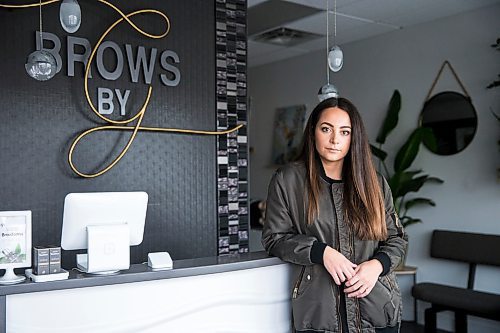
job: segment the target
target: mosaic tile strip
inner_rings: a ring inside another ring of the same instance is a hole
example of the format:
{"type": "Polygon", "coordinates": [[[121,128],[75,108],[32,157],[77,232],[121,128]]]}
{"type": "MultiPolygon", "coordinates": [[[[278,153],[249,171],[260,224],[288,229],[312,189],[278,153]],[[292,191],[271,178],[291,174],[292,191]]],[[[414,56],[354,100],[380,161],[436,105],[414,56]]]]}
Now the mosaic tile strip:
{"type": "Polygon", "coordinates": [[[218,165],[218,255],[249,252],[248,186],[248,154],[247,119],[247,71],[246,11],[247,5],[247,0],[216,0],[216,34],[217,126],[217,130],[225,130],[241,124],[246,125],[238,131],[219,136],[217,143],[218,165]]]}

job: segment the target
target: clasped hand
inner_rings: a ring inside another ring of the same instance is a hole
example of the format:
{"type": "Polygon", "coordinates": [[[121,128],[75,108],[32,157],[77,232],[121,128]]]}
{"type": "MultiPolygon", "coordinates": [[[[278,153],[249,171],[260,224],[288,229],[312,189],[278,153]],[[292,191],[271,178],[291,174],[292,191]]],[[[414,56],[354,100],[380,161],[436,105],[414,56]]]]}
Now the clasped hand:
{"type": "Polygon", "coordinates": [[[336,284],[339,285],[343,282],[345,282],[346,289],[344,291],[348,297],[354,297],[361,298],[366,296],[370,293],[374,286],[383,269],[382,264],[376,259],[366,261],[358,265],[354,264],[343,255],[331,247],[327,246],[324,251],[323,258],[324,265],[336,284]]]}

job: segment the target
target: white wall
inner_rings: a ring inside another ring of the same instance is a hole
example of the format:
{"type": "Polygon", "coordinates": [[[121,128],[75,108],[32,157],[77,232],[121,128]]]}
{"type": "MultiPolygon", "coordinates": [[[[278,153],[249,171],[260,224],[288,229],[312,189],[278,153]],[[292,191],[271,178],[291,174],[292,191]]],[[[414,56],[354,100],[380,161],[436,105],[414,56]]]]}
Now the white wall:
{"type": "MultiPolygon", "coordinates": [[[[402,96],[402,107],[399,124],[388,140],[385,149],[394,153],[417,124],[421,107],[443,61],[449,60],[471,96],[478,115],[478,130],[471,144],[461,153],[450,156],[433,155],[424,146],[413,165],[414,169],[422,168],[429,174],[440,177],[446,182],[442,185],[427,185],[418,195],[435,199],[437,207],[415,209],[412,215],[422,218],[425,223],[409,227],[410,244],[408,264],[418,266],[418,281],[433,281],[461,286],[466,286],[467,270],[466,265],[428,258],[431,231],[435,229],[458,230],[500,234],[500,184],[496,178],[496,170],[500,165],[500,155],[497,144],[500,126],[489,111],[500,112],[500,88],[484,89],[500,72],[500,53],[489,46],[500,37],[500,6],[496,5],[478,10],[401,30],[358,42],[342,45],[344,53],[344,67],[340,72],[331,75],[331,81],[337,86],[341,95],[353,101],[363,116],[370,140],[374,142],[393,90],[398,88],[402,96]]],[[[249,90],[251,99],[250,128],[250,145],[254,150],[250,157],[251,185],[251,199],[266,198],[267,185],[274,169],[270,167],[273,123],[275,108],[306,103],[309,112],[317,103],[317,91],[326,81],[324,50],[280,62],[249,69],[249,90]]],[[[500,293],[500,269],[481,267],[477,271],[476,288],[500,293]]],[[[470,318],[469,332],[499,332],[499,322],[470,318]]],[[[450,71],[446,69],[434,92],[446,90],[460,91],[460,87],[452,78],[450,71]]],[[[448,330],[452,328],[451,315],[443,314],[438,317],[438,326],[448,330]]],[[[425,304],[421,303],[419,317],[422,323],[425,304]]],[[[338,33],[342,34],[342,27],[338,27],[338,33]]]]}

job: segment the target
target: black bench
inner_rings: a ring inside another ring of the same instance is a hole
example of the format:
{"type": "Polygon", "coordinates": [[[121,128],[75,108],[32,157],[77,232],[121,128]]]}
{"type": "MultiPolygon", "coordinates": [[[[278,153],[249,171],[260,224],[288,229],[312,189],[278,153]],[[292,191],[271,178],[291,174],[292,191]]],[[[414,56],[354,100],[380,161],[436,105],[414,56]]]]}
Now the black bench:
{"type": "Polygon", "coordinates": [[[432,283],[418,283],[412,289],[412,296],[419,300],[431,303],[431,307],[425,310],[425,333],[436,332],[436,313],[442,311],[453,311],[455,315],[455,333],[467,333],[467,315],[470,315],[500,321],[500,295],[491,293],[473,290],[476,268],[478,264],[483,265],[500,266],[500,236],[474,233],[435,230],[432,235],[431,246],[431,257],[465,262],[469,264],[469,270],[467,288],[463,288],[432,283]]]}

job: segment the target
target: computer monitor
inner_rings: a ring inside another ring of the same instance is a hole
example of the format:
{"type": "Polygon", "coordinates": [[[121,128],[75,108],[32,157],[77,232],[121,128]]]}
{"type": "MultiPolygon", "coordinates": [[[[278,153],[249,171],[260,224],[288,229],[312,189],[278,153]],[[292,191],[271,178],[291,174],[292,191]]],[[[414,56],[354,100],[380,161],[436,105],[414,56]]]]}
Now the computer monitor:
{"type": "Polygon", "coordinates": [[[31,211],[2,211],[0,214],[0,269],[6,269],[5,274],[0,279],[0,284],[11,284],[20,282],[25,280],[25,276],[19,276],[14,273],[14,268],[31,267],[31,250],[32,244],[31,231],[31,220],[32,218],[31,211]]]}
{"type": "Polygon", "coordinates": [[[79,269],[87,273],[108,274],[124,269],[128,269],[130,265],[130,246],[138,245],[142,242],[148,201],[148,194],[144,192],[94,192],[92,193],[70,193],[65,197],[64,205],[61,246],[65,250],[76,250],[87,249],[87,254],[77,254],[77,265],[79,269]]]}

